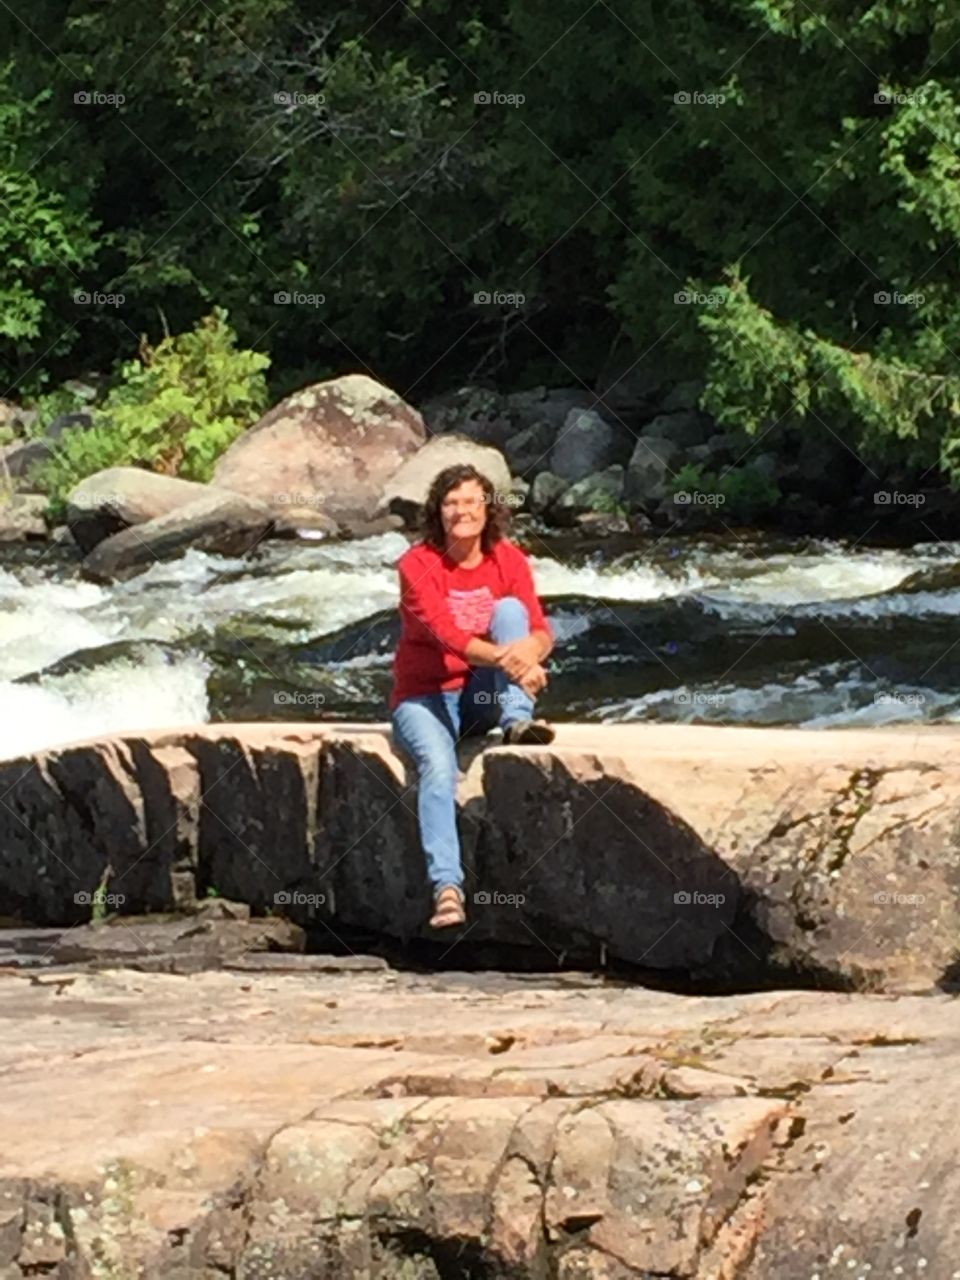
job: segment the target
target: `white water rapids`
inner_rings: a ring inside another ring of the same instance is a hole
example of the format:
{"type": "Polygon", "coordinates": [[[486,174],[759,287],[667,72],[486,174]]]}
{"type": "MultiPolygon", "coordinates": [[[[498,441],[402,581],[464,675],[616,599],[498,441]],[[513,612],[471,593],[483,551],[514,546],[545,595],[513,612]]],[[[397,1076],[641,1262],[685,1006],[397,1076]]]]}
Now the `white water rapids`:
{"type": "MultiPolygon", "coordinates": [[[[960,565],[958,544],[926,544],[894,550],[811,542],[766,550],[762,542],[712,544],[690,539],[633,550],[615,558],[552,559],[548,544],[536,543],[533,552],[538,588],[570,637],[584,637],[597,620],[584,602],[606,603],[614,614],[620,601],[640,609],[627,628],[638,648],[603,650],[580,663],[617,676],[605,695],[591,700],[581,672],[564,701],[564,648],[559,647],[552,686],[559,713],[605,719],[692,719],[725,723],[863,724],[935,718],[959,719],[960,689],[923,677],[932,662],[944,678],[940,634],[890,683],[860,651],[855,630],[906,624],[921,649],[929,626],[950,626],[960,611],[960,582],[925,586],[922,577],[960,565]],[[768,635],[787,635],[804,622],[849,637],[831,658],[798,656],[771,673],[760,661],[768,635]],[[675,670],[669,655],[696,642],[698,626],[710,624],[718,640],[743,634],[742,660],[701,676],[675,670]],[[664,660],[631,685],[631,666],[645,656],[644,608],[677,609],[676,638],[658,651],[664,660]],[[699,623],[684,622],[686,604],[694,605],[699,623]]],[[[193,724],[221,714],[211,691],[212,651],[225,635],[231,638],[231,661],[240,668],[265,636],[273,646],[303,646],[396,605],[395,562],[408,543],[396,533],[351,544],[273,543],[252,563],[193,552],[120,585],[100,586],[82,581],[73,567],[0,554],[0,759],[96,734],[193,724]],[[75,669],[47,669],[83,651],[75,669]]],[[[346,683],[368,668],[381,680],[375,697],[367,691],[361,718],[382,719],[389,657],[361,648],[333,673],[346,683]]],[[[274,659],[261,659],[258,679],[281,678],[274,659]]]]}

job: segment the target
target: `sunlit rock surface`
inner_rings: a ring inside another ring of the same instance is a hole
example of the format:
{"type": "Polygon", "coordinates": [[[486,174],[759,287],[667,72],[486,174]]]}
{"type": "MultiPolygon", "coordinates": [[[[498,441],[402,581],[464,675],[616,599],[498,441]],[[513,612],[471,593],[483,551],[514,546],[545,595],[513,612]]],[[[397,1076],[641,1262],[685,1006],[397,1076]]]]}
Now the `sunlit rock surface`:
{"type": "Polygon", "coordinates": [[[337,969],[330,957],[315,956],[316,971],[294,974],[230,970],[181,976],[114,970],[0,974],[0,1274],[209,1280],[213,1276],[399,1280],[689,1277],[698,1280],[807,1280],[814,1275],[952,1277],[960,1251],[956,1164],[960,1026],[954,999],[790,991],[712,998],[607,986],[586,976],[410,975],[337,969]]]}

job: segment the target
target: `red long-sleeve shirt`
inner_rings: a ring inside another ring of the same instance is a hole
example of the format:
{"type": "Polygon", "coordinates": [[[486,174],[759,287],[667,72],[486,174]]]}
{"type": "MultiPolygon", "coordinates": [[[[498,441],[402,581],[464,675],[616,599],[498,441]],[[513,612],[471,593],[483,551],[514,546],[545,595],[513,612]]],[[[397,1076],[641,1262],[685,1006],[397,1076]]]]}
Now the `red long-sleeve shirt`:
{"type": "Polygon", "coordinates": [[[394,684],[390,701],[391,710],[407,697],[463,687],[471,671],[464,652],[471,639],[486,636],[496,602],[507,595],[516,597],[527,607],[531,630],[551,633],[535,590],[531,568],[526,554],[510,541],[502,537],[474,568],[465,569],[429,543],[418,543],[399,559],[401,635],[394,662],[394,684]]]}

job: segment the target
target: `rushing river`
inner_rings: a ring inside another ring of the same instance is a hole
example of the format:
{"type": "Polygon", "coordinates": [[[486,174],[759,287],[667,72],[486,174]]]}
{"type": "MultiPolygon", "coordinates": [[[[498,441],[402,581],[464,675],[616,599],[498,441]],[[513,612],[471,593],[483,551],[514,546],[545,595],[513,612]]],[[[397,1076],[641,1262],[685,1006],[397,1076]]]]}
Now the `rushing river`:
{"type": "MultiPolygon", "coordinates": [[[[897,549],[807,540],[669,538],[588,543],[526,534],[540,590],[560,638],[543,711],[557,719],[646,720],[816,727],[960,719],[960,543],[933,542],[897,549]]],[[[0,758],[95,734],[181,725],[208,720],[383,719],[397,626],[395,561],[408,544],[400,534],[351,543],[273,542],[245,561],[192,552],[183,560],[159,565],[128,583],[100,587],[81,580],[72,555],[58,548],[0,549],[0,758]]]]}

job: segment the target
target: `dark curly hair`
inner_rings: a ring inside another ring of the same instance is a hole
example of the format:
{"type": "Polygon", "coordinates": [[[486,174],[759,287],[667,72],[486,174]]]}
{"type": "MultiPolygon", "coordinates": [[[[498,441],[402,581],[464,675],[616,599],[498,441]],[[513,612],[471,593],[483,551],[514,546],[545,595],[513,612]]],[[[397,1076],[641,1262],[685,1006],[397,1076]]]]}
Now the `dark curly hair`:
{"type": "Polygon", "coordinates": [[[446,540],[441,513],[442,502],[448,493],[468,481],[474,481],[480,484],[485,495],[486,519],[481,535],[481,546],[484,553],[489,552],[495,543],[507,535],[511,510],[503,495],[498,494],[492,482],[474,466],[467,464],[449,466],[439,473],[432,482],[424,507],[421,528],[423,540],[441,551],[445,549],[446,540]]]}

